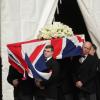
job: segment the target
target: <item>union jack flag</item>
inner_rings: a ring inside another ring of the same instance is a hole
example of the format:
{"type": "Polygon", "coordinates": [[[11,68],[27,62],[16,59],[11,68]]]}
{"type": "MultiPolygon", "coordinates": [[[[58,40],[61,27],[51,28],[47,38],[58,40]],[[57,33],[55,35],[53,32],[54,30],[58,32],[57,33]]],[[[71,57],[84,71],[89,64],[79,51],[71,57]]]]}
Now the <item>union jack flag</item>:
{"type": "Polygon", "coordinates": [[[60,38],[48,40],[31,40],[29,41],[16,43],[10,44],[7,45],[8,51],[8,55],[9,63],[20,73],[24,75],[25,75],[26,71],[30,77],[35,78],[42,78],[46,80],[48,80],[50,77],[52,73],[52,71],[48,72],[49,73],[45,72],[41,72],[44,71],[46,69],[47,69],[44,59],[43,51],[44,51],[45,46],[50,44],[53,45],[54,49],[54,52],[53,57],[56,59],[61,59],[67,57],[81,55],[81,47],[84,41],[85,41],[84,36],[85,35],[76,35],[68,39],[66,38],[60,38]]]}

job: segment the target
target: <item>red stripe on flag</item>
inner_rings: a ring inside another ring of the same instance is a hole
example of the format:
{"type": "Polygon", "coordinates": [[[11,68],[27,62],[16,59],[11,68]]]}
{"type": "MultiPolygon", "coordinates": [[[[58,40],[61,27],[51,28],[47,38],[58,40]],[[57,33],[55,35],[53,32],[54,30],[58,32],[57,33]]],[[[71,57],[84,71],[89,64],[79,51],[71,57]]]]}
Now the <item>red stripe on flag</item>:
{"type": "Polygon", "coordinates": [[[60,39],[52,39],[51,42],[51,46],[52,44],[54,48],[54,52],[53,56],[55,59],[57,55],[58,56],[60,54],[62,47],[62,38],[58,38],[60,39]]]}
{"type": "Polygon", "coordinates": [[[24,74],[24,70],[13,61],[12,60],[11,61],[9,57],[9,62],[12,66],[12,67],[16,69],[19,73],[24,74]]]}
{"type": "Polygon", "coordinates": [[[86,40],[81,38],[83,37],[76,35],[79,42],[84,42],[86,40]]]}
{"type": "Polygon", "coordinates": [[[45,44],[37,46],[35,50],[34,49],[34,53],[33,51],[30,57],[30,61],[33,62],[40,52],[43,48],[45,44]]]}
{"type": "MultiPolygon", "coordinates": [[[[21,45],[19,44],[16,45],[18,46],[12,45],[11,46],[10,44],[9,49],[15,56],[19,61],[21,65],[25,68],[26,71],[28,71],[28,66],[24,59],[23,59],[21,51],[21,45]]],[[[13,65],[13,64],[12,63],[12,65],[13,65]]]]}
{"type": "Polygon", "coordinates": [[[14,43],[12,44],[7,44],[7,46],[8,48],[13,46],[14,47],[18,47],[22,45],[22,44],[26,44],[34,42],[44,41],[42,40],[34,39],[36,40],[32,40],[23,42],[14,43]]]}

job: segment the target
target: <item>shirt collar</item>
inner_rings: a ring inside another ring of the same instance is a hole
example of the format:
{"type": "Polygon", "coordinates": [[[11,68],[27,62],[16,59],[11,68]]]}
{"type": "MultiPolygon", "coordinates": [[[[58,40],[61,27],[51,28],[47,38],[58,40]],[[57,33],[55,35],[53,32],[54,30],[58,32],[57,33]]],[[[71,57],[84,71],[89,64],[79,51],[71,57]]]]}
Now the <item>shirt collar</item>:
{"type": "Polygon", "coordinates": [[[48,56],[47,61],[51,59],[53,57],[49,57],[48,56]]]}

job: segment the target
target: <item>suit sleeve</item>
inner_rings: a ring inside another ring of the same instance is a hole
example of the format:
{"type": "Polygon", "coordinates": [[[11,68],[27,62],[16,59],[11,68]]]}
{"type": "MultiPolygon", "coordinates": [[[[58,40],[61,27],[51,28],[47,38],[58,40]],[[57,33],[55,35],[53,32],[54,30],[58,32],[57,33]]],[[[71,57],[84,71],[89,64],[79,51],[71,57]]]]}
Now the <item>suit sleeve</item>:
{"type": "Polygon", "coordinates": [[[9,66],[9,69],[7,78],[8,84],[9,82],[12,86],[13,85],[12,82],[14,79],[20,79],[21,76],[20,73],[18,73],[16,69],[15,69],[11,66],[9,66]]]}

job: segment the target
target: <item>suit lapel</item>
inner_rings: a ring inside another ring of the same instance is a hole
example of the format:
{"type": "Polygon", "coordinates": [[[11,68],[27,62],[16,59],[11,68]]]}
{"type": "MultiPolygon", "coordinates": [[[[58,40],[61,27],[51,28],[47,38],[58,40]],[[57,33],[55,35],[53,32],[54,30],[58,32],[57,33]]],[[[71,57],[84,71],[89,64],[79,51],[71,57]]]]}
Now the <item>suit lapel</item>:
{"type": "MultiPolygon", "coordinates": [[[[84,63],[80,64],[78,71],[79,72],[85,68],[86,67],[87,67],[86,65],[88,64],[89,56],[87,56],[87,58],[82,62],[84,63]]],[[[87,69],[89,68],[86,68],[87,69]]]]}
{"type": "Polygon", "coordinates": [[[53,67],[51,66],[53,58],[50,58],[46,63],[47,67],[49,68],[53,67]]]}

